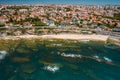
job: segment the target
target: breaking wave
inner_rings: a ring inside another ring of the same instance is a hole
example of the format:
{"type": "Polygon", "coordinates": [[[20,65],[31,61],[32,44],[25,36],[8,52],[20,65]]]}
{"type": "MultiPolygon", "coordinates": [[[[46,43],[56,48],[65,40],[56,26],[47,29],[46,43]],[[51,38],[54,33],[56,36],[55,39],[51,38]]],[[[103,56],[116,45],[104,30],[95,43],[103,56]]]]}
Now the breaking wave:
{"type": "Polygon", "coordinates": [[[7,54],[7,51],[0,51],[0,60],[4,59],[7,54]]]}
{"type": "Polygon", "coordinates": [[[81,58],[83,56],[79,54],[67,54],[63,53],[59,55],[62,55],[60,56],[66,57],[79,58],[81,58]]]}
{"type": "Polygon", "coordinates": [[[112,61],[111,59],[107,57],[103,57],[105,61],[109,62],[113,62],[112,61]]]}
{"type": "Polygon", "coordinates": [[[55,65],[50,65],[52,66],[49,65],[47,66],[46,66],[42,69],[47,70],[53,72],[55,72],[59,70],[59,66],[55,65]]]}

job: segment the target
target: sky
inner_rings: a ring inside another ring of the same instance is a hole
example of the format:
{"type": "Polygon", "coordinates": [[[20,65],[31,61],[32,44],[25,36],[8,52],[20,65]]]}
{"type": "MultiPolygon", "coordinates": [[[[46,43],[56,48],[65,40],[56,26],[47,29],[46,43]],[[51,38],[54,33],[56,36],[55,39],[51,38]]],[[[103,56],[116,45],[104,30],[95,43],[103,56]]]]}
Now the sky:
{"type": "Polygon", "coordinates": [[[120,5],[120,0],[0,0],[0,4],[93,4],[100,5],[109,4],[116,5],[120,5]]]}

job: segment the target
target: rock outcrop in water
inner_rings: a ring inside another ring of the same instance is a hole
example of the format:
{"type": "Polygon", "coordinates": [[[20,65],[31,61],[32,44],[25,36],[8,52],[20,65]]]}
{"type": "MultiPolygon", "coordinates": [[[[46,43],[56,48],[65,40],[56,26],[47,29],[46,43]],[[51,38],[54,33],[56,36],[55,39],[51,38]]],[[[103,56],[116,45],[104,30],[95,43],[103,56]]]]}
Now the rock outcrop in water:
{"type": "Polygon", "coordinates": [[[29,65],[26,64],[24,65],[22,65],[21,68],[22,72],[30,74],[34,72],[35,72],[36,69],[34,65],[27,64],[29,65]]]}
{"type": "Polygon", "coordinates": [[[27,57],[14,57],[13,56],[12,61],[18,63],[29,62],[31,60],[27,57]]]}

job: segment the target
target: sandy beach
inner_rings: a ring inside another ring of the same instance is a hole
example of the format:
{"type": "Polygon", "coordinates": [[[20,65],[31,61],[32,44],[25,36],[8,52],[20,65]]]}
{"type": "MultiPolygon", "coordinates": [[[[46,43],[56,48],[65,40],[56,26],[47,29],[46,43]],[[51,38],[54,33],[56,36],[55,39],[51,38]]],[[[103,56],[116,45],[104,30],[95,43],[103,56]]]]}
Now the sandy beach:
{"type": "Polygon", "coordinates": [[[50,39],[65,39],[78,40],[95,40],[106,41],[107,40],[109,36],[107,35],[97,35],[95,34],[89,35],[75,34],[59,34],[55,35],[57,34],[54,34],[50,35],[40,35],[42,36],[34,35],[28,35],[14,36],[0,37],[0,39],[10,39],[14,40],[19,39],[29,39],[33,38],[31,39],[35,38],[39,39],[37,38],[50,39]]]}
{"type": "Polygon", "coordinates": [[[108,38],[108,36],[102,35],[87,35],[73,34],[61,34],[59,35],[44,35],[40,37],[45,38],[50,38],[63,39],[67,39],[80,40],[97,40],[106,41],[108,38]]]}

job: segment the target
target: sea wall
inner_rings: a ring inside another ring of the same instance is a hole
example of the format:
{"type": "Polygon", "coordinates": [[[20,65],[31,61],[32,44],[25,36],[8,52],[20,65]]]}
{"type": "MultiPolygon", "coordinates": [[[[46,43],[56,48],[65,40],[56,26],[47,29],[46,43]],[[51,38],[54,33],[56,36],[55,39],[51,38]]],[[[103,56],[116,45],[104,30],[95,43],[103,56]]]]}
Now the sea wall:
{"type": "Polygon", "coordinates": [[[107,41],[108,42],[109,42],[116,45],[120,46],[120,38],[118,37],[110,36],[107,41]]]}

